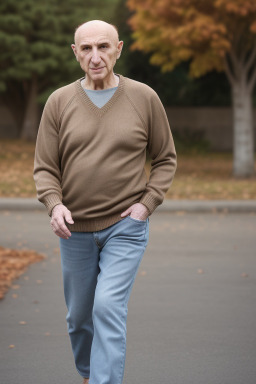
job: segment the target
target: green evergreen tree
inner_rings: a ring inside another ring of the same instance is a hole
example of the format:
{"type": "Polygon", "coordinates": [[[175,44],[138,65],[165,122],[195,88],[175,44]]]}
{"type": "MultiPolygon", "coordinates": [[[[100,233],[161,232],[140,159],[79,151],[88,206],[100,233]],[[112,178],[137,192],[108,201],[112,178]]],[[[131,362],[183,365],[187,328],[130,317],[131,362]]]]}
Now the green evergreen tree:
{"type": "Polygon", "coordinates": [[[70,0],[66,2],[58,0],[2,0],[0,4],[0,43],[1,47],[0,66],[0,90],[1,100],[10,110],[15,119],[20,132],[20,138],[34,140],[37,133],[39,117],[39,101],[44,102],[49,94],[55,89],[79,77],[82,73],[74,58],[70,45],[73,41],[73,34],[76,26],[91,19],[103,19],[112,23],[111,17],[117,0],[70,0]]]}

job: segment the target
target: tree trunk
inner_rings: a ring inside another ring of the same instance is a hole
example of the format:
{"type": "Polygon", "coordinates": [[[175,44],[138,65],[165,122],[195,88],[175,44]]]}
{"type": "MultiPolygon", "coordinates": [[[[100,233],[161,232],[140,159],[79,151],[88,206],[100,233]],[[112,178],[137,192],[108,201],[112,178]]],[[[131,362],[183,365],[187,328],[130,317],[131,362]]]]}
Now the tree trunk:
{"type": "Polygon", "coordinates": [[[254,143],[253,120],[253,116],[252,95],[248,88],[246,85],[246,81],[237,81],[232,85],[233,105],[233,133],[234,137],[233,154],[233,173],[235,177],[249,177],[254,175],[254,143]]]}
{"type": "Polygon", "coordinates": [[[37,79],[38,78],[34,77],[31,79],[31,83],[30,85],[26,104],[26,108],[20,137],[25,140],[34,141],[35,141],[37,135],[39,119],[39,112],[37,100],[37,94],[38,90],[37,85],[37,79]]]}

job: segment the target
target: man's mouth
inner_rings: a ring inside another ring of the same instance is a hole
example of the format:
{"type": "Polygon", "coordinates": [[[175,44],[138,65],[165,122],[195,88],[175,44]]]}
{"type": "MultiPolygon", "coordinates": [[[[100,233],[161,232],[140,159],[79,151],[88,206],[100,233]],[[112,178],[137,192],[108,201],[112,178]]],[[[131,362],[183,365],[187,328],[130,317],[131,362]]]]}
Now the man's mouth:
{"type": "Polygon", "coordinates": [[[99,67],[95,68],[89,68],[93,71],[97,71],[102,69],[105,67],[99,67]]]}

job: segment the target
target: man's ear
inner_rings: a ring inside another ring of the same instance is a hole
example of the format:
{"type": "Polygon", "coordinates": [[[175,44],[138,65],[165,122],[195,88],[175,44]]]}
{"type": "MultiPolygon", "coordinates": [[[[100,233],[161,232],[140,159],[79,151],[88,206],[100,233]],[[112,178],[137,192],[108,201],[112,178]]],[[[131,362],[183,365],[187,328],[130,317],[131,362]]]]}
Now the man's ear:
{"type": "Polygon", "coordinates": [[[78,61],[77,52],[76,53],[76,48],[75,44],[71,44],[71,47],[73,51],[77,61],[78,61]]]}
{"type": "Polygon", "coordinates": [[[123,41],[119,41],[117,48],[117,59],[119,59],[120,58],[123,46],[124,42],[123,44],[123,41]]]}

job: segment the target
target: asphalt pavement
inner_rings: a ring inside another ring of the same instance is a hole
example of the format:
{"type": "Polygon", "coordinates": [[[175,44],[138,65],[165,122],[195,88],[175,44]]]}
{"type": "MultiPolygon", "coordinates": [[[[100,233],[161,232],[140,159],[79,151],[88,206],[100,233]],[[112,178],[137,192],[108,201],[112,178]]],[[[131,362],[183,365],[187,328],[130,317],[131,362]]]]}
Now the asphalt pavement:
{"type": "MultiPolygon", "coordinates": [[[[210,213],[190,213],[181,207],[173,211],[159,210],[150,217],[150,234],[149,243],[136,279],[129,304],[127,335],[127,353],[124,384],[255,384],[256,378],[256,215],[254,210],[229,213],[226,206],[220,211],[212,209],[210,213]]],[[[11,209],[2,206],[0,213],[0,245],[5,247],[33,249],[47,257],[43,262],[32,265],[15,283],[0,304],[0,384],[81,384],[82,381],[75,368],[66,326],[66,309],[63,294],[58,238],[52,233],[47,212],[39,209],[11,209]]]]}

